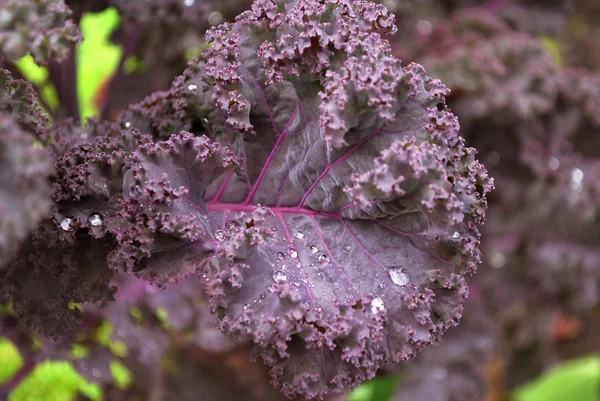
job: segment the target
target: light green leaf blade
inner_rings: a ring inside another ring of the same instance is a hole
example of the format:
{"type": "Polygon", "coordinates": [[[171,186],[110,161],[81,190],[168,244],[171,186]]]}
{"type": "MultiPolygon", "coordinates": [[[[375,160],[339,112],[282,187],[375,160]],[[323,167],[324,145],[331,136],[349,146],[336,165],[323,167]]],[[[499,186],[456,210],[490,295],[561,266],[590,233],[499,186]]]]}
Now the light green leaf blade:
{"type": "Polygon", "coordinates": [[[595,355],[575,360],[569,361],[547,372],[537,379],[515,390],[512,399],[514,401],[600,401],[600,355],[595,355]]]}
{"type": "Polygon", "coordinates": [[[101,388],[96,384],[87,382],[74,368],[68,361],[45,361],[37,366],[9,395],[8,401],[75,401],[78,395],[82,394],[94,401],[101,401],[103,397],[101,388]]]}
{"type": "Polygon", "coordinates": [[[384,377],[377,377],[364,383],[355,389],[349,396],[348,401],[389,401],[397,388],[400,378],[396,376],[388,376],[384,377]]]}
{"type": "Polygon", "coordinates": [[[24,363],[23,359],[18,349],[12,341],[4,337],[0,337],[0,385],[4,384],[8,381],[20,370],[24,363]]]}
{"type": "Polygon", "coordinates": [[[115,74],[122,55],[122,48],[110,42],[110,36],[120,23],[120,17],[118,11],[114,8],[109,8],[99,13],[87,13],[83,15],[80,26],[84,39],[77,49],[78,87],[79,104],[82,122],[93,116],[98,115],[99,110],[94,100],[102,86],[115,74]]]}

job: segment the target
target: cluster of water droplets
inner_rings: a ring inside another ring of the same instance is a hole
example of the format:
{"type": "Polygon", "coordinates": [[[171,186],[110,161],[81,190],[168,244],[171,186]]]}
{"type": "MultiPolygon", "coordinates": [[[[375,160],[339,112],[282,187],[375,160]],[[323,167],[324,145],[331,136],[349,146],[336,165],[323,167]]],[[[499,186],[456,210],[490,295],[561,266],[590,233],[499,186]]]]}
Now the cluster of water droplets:
{"type": "MultiPolygon", "coordinates": [[[[88,218],[88,223],[93,227],[101,227],[104,222],[102,215],[99,213],[92,213],[88,218]]],[[[73,218],[66,215],[59,223],[59,225],[63,231],[69,232],[74,230],[73,225],[73,218]]]]}

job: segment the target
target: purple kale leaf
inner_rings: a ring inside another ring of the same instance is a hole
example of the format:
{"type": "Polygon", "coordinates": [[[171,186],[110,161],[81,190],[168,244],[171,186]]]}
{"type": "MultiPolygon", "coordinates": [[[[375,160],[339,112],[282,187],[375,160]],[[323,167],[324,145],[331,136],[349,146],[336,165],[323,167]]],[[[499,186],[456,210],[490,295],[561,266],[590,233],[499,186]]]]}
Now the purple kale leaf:
{"type": "Polygon", "coordinates": [[[0,113],[0,249],[0,269],[16,252],[21,241],[26,238],[48,211],[50,206],[49,187],[45,174],[52,166],[41,148],[34,147],[34,138],[28,133],[24,131],[10,115],[0,113]]]}
{"type": "Polygon", "coordinates": [[[26,82],[13,79],[7,71],[0,68],[0,230],[0,269],[17,251],[21,240],[25,239],[47,213],[51,205],[50,198],[50,189],[47,177],[48,172],[52,170],[50,160],[40,146],[35,145],[35,135],[39,133],[49,121],[37,102],[32,88],[26,82]]]}
{"type": "Polygon", "coordinates": [[[479,260],[477,222],[482,222],[486,194],[492,186],[483,167],[473,157],[473,150],[464,148],[456,119],[443,105],[446,88],[439,82],[428,77],[419,65],[400,66],[379,33],[393,30],[393,20],[384,8],[364,2],[302,2],[285,4],[259,1],[233,25],[224,25],[206,35],[213,44],[205,54],[205,86],[189,81],[200,89],[209,88],[217,106],[225,112],[226,123],[237,129],[214,133],[216,138],[230,144],[241,156],[241,174],[231,175],[207,192],[209,213],[222,228],[215,234],[221,243],[207,271],[209,293],[223,331],[255,341],[257,353],[272,367],[273,380],[289,396],[319,396],[329,391],[339,392],[373,376],[380,366],[412,357],[422,346],[436,341],[446,328],[457,323],[467,291],[463,278],[471,274],[479,260]]]}
{"type": "MultiPolygon", "coordinates": [[[[271,378],[287,397],[321,397],[329,392],[342,392],[375,375],[379,367],[411,358],[426,345],[437,342],[446,329],[458,323],[468,290],[464,279],[472,274],[480,261],[478,228],[485,218],[486,196],[494,185],[472,149],[464,146],[457,119],[445,105],[446,86],[428,76],[419,64],[401,65],[381,35],[394,32],[394,17],[383,7],[366,1],[310,0],[283,2],[259,0],[233,24],[223,24],[207,33],[208,49],[170,89],[125,112],[118,127],[93,122],[82,132],[67,123],[50,132],[57,157],[53,194],[56,203],[51,217],[27,247],[30,258],[20,255],[11,267],[12,277],[59,277],[63,286],[40,292],[41,282],[26,287],[13,280],[13,299],[24,293],[39,304],[25,303],[63,318],[69,301],[80,301],[85,287],[89,300],[102,305],[113,296],[107,281],[118,271],[132,272],[162,287],[194,274],[204,277],[210,304],[222,332],[254,344],[254,353],[271,366],[271,378]],[[64,255],[69,264],[41,263],[44,254],[64,255]]],[[[61,335],[56,322],[46,322],[47,313],[35,321],[61,335]]]]}
{"type": "Polygon", "coordinates": [[[46,64],[49,59],[55,59],[59,61],[65,58],[72,46],[81,41],[81,34],[75,23],[69,19],[72,11],[65,5],[64,0],[0,0],[0,7],[2,11],[2,18],[0,22],[0,48],[9,58],[15,60],[30,52],[38,64],[46,64]]]}

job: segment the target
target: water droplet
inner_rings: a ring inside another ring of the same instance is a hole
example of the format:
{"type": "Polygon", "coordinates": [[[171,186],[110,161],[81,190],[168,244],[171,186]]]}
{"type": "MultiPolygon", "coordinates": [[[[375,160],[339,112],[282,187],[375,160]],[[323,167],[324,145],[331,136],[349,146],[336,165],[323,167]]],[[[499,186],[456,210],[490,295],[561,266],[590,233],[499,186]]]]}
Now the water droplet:
{"type": "Polygon", "coordinates": [[[571,185],[571,189],[576,192],[580,192],[583,188],[582,182],[584,178],[584,174],[582,170],[578,168],[574,168],[571,172],[571,177],[572,181],[571,185]]]}
{"type": "Polygon", "coordinates": [[[226,222],[225,226],[228,230],[232,230],[236,228],[240,227],[240,223],[238,221],[232,220],[230,220],[226,222]]]}
{"type": "Polygon", "coordinates": [[[295,235],[296,238],[298,239],[302,239],[304,238],[304,234],[302,232],[298,231],[295,235]]]}
{"type": "Polygon", "coordinates": [[[215,238],[219,241],[223,241],[223,240],[225,237],[225,235],[223,231],[221,230],[217,230],[215,233],[215,238]]]}
{"type": "Polygon", "coordinates": [[[189,89],[187,90],[193,91],[197,89],[198,87],[197,85],[192,83],[193,84],[189,84],[187,88],[189,89]]]}
{"type": "Polygon", "coordinates": [[[325,264],[329,262],[329,260],[328,256],[327,256],[323,254],[319,255],[317,259],[322,263],[325,264]]]}
{"type": "Polygon", "coordinates": [[[385,288],[385,284],[381,283],[380,282],[379,287],[380,289],[384,289],[385,288]]]}
{"type": "Polygon", "coordinates": [[[574,168],[571,173],[572,175],[572,180],[579,183],[582,182],[583,178],[584,178],[584,174],[582,170],[578,168],[574,168]]]}
{"type": "Polygon", "coordinates": [[[298,256],[298,254],[296,250],[294,249],[290,249],[289,252],[289,256],[294,259],[296,259],[298,256]]]}
{"type": "Polygon", "coordinates": [[[318,248],[314,245],[311,245],[309,248],[310,252],[313,254],[317,253],[318,252],[318,248]]]}
{"type": "Polygon", "coordinates": [[[389,271],[389,275],[393,283],[399,286],[404,286],[409,283],[409,278],[408,276],[402,268],[398,267],[391,267],[389,271]]]}
{"type": "Polygon", "coordinates": [[[574,168],[572,171],[572,180],[576,182],[580,182],[583,180],[584,176],[584,174],[582,170],[578,168],[574,168]]]}
{"type": "Polygon", "coordinates": [[[94,227],[97,227],[102,225],[103,224],[103,220],[102,216],[98,213],[94,213],[90,215],[88,219],[89,223],[94,227]]]}
{"type": "Polygon", "coordinates": [[[345,247],[344,245],[344,249],[345,251],[349,251],[351,250],[351,246],[350,245],[346,245],[345,247]]]}
{"type": "Polygon", "coordinates": [[[489,261],[492,267],[497,268],[502,268],[506,263],[506,259],[505,255],[501,252],[497,251],[491,251],[489,255],[489,261]]]}
{"type": "Polygon", "coordinates": [[[184,5],[188,7],[189,7],[195,4],[195,0],[184,0],[184,5]]]}
{"type": "Polygon", "coordinates": [[[284,253],[280,252],[279,253],[278,251],[277,256],[279,260],[283,260],[285,257],[284,253]]]}
{"type": "Polygon", "coordinates": [[[65,231],[73,231],[73,229],[71,225],[73,219],[69,217],[64,217],[60,223],[60,227],[65,231]]]}
{"type": "Polygon", "coordinates": [[[214,26],[220,24],[223,20],[223,16],[221,13],[217,12],[214,12],[209,15],[208,20],[209,24],[214,26]]]}
{"type": "Polygon", "coordinates": [[[560,167],[560,163],[558,159],[554,157],[552,157],[548,162],[548,166],[552,171],[556,171],[560,167]]]}
{"type": "Polygon", "coordinates": [[[432,33],[433,29],[432,23],[426,20],[422,20],[417,23],[417,30],[420,34],[425,35],[429,35],[432,33]]]}
{"type": "Polygon", "coordinates": [[[124,125],[125,127],[126,128],[130,128],[131,126],[131,122],[127,121],[127,123],[126,121],[124,125]]]}
{"type": "Polygon", "coordinates": [[[284,271],[278,270],[273,273],[272,277],[275,283],[280,283],[284,282],[288,279],[284,271]]]}
{"type": "Polygon", "coordinates": [[[452,234],[452,238],[456,239],[459,238],[460,235],[457,231],[452,234]]]}
{"type": "Polygon", "coordinates": [[[97,378],[101,377],[101,373],[99,369],[93,369],[92,371],[92,375],[97,378]]]}
{"type": "Polygon", "coordinates": [[[371,302],[371,312],[376,315],[381,312],[385,311],[385,307],[384,303],[382,299],[378,297],[375,297],[371,302]]]}

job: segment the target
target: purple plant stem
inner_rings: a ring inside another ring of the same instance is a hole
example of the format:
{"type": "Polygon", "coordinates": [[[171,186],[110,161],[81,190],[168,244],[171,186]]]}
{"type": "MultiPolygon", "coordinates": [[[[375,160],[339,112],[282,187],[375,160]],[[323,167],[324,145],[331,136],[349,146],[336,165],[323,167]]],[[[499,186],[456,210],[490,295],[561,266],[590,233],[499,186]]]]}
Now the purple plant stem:
{"type": "Polygon", "coordinates": [[[125,76],[124,64],[128,57],[134,53],[139,41],[142,31],[142,27],[135,25],[133,26],[127,27],[127,38],[124,45],[122,54],[115,74],[109,81],[107,95],[100,114],[102,120],[108,119],[112,103],[115,97],[115,90],[125,76]]]}

